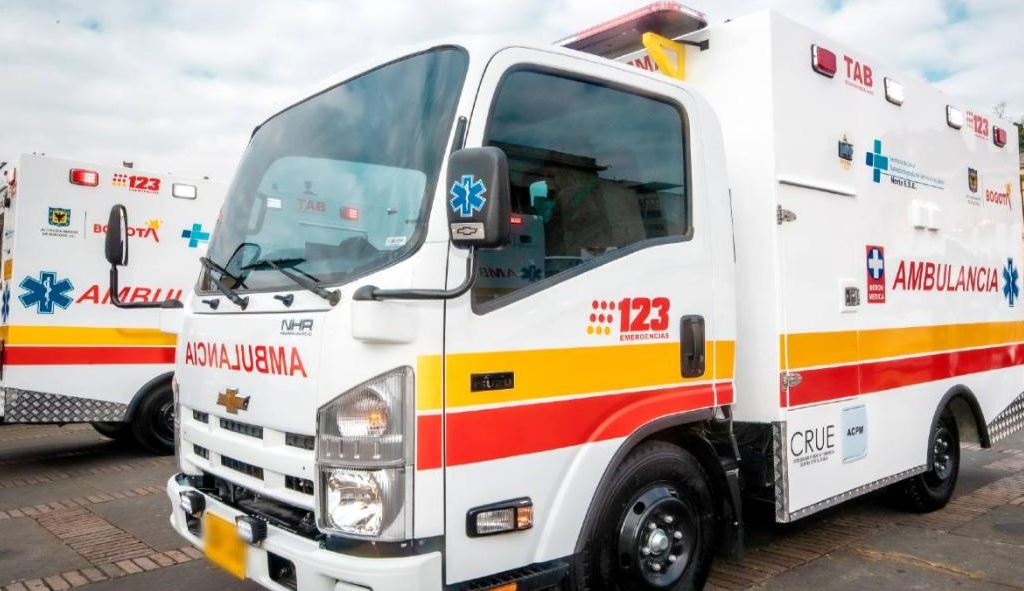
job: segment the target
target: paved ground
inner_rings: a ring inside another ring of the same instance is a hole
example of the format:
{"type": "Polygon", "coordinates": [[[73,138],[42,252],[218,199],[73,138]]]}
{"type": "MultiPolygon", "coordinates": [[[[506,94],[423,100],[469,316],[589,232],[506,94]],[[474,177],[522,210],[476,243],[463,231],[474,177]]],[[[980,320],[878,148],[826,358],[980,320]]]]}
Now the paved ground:
{"type": "MultiPolygon", "coordinates": [[[[155,458],[105,439],[87,426],[16,426],[0,426],[0,587],[4,591],[61,591],[77,586],[89,591],[155,590],[228,591],[257,589],[252,583],[242,583],[208,564],[198,551],[184,545],[167,524],[168,503],[162,487],[173,468],[172,458],[155,458]]],[[[879,496],[866,497],[787,527],[773,526],[768,515],[753,515],[748,534],[751,549],[743,563],[717,562],[710,589],[843,589],[941,589],[1024,590],[1024,432],[987,451],[966,449],[956,498],[945,510],[925,516],[904,514],[888,507],[879,496]]]]}

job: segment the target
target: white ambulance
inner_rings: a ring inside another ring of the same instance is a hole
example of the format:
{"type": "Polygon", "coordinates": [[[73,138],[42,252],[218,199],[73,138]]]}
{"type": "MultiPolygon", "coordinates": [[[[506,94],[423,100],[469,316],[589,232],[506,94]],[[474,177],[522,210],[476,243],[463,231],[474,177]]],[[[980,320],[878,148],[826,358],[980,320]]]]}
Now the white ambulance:
{"type": "Polygon", "coordinates": [[[173,370],[175,336],[160,332],[158,312],[118,309],[179,299],[192,288],[198,258],[204,254],[226,187],[218,183],[121,167],[112,167],[26,154],[7,180],[0,218],[2,228],[2,305],[0,319],[0,423],[58,423],[91,422],[98,432],[116,439],[132,438],[151,451],[165,454],[173,450],[173,409],[170,383],[173,370]],[[111,205],[127,202],[137,214],[134,225],[127,229],[133,264],[116,289],[110,290],[108,269],[101,258],[111,205]]]}
{"type": "MultiPolygon", "coordinates": [[[[253,133],[211,241],[208,264],[182,314],[176,368],[181,472],[168,481],[173,527],[223,568],[275,590],[540,589],[688,589],[702,586],[716,549],[736,555],[742,542],[742,499],[769,500],[782,523],[888,485],[913,511],[935,510],[948,501],[957,479],[961,441],[989,446],[1024,421],[1024,307],[1021,303],[1022,219],[1014,126],[770,11],[708,28],[699,12],[664,1],[549,47],[486,39],[450,39],[354,67],[263,122],[253,133]]],[[[119,241],[111,234],[110,262],[121,265],[119,241]]]]}

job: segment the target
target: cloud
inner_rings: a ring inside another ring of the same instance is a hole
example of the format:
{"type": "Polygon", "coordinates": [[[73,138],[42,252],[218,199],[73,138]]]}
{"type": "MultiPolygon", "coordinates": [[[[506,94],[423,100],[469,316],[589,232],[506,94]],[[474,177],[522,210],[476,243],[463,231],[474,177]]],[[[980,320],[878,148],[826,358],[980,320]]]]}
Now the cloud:
{"type": "MultiPolygon", "coordinates": [[[[289,98],[353,62],[365,60],[389,46],[466,33],[508,34],[545,43],[648,3],[644,0],[495,0],[484,3],[471,0],[346,2],[323,0],[270,1],[266,0],[95,2],[6,0],[0,22],[0,72],[3,82],[3,131],[0,135],[0,160],[12,160],[18,153],[35,151],[106,163],[134,160],[140,168],[229,179],[254,126],[289,98]]],[[[1024,114],[1024,11],[1015,0],[710,0],[706,9],[713,23],[763,7],[774,7],[884,62],[931,81],[970,104],[987,108],[1007,100],[1009,114],[1024,114]]]]}

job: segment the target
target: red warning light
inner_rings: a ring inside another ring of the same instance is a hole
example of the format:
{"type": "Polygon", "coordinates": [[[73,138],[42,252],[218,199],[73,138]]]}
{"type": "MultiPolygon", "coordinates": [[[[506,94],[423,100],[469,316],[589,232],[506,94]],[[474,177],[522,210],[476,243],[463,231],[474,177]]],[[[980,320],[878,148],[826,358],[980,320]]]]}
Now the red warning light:
{"type": "Polygon", "coordinates": [[[1005,129],[998,127],[993,127],[993,140],[996,146],[1001,147],[1005,146],[1007,142],[1007,132],[1005,129]]]}
{"type": "Polygon", "coordinates": [[[836,55],[830,51],[817,45],[811,45],[812,63],[812,68],[818,73],[830,78],[834,77],[837,71],[837,62],[836,55]]]}
{"type": "Polygon", "coordinates": [[[98,186],[99,182],[99,176],[97,172],[84,169],[75,168],[70,170],[69,177],[69,182],[78,185],[92,187],[98,186]]]}
{"type": "Polygon", "coordinates": [[[359,209],[352,207],[341,207],[341,218],[348,220],[359,220],[359,209]]]}

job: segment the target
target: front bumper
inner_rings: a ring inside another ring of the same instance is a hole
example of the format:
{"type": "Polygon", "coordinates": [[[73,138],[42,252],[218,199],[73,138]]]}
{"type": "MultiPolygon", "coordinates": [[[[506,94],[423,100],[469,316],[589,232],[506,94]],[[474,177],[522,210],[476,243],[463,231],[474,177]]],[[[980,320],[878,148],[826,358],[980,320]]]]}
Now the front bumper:
{"type": "MultiPolygon", "coordinates": [[[[397,591],[438,590],[442,588],[442,557],[440,552],[397,558],[370,558],[356,557],[321,549],[318,543],[270,525],[266,539],[258,546],[248,546],[246,560],[246,576],[267,588],[277,591],[289,591],[288,587],[283,586],[272,580],[268,570],[268,553],[273,553],[294,563],[298,591],[397,591]]],[[[179,534],[202,551],[203,541],[190,533],[187,527],[185,513],[179,508],[179,496],[182,491],[196,489],[178,482],[178,474],[168,480],[167,492],[172,504],[170,523],[179,534]]],[[[205,494],[206,509],[231,520],[243,513],[205,494]]]]}

